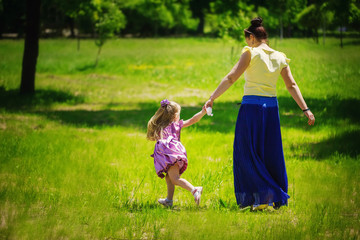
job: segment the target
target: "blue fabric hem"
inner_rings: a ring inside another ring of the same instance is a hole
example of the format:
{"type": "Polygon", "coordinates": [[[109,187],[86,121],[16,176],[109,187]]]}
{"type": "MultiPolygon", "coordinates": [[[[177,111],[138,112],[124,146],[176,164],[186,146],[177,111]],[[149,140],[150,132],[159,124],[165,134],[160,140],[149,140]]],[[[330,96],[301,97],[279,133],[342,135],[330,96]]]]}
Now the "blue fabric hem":
{"type": "Polygon", "coordinates": [[[273,197],[270,197],[263,194],[255,193],[245,193],[235,192],[235,194],[237,201],[237,203],[241,208],[253,205],[255,207],[263,204],[267,204],[271,206],[275,203],[276,203],[280,206],[286,205],[288,204],[288,200],[290,196],[283,192],[280,194],[273,195],[273,197]],[[259,195],[261,195],[262,199],[258,199],[259,195]]]}

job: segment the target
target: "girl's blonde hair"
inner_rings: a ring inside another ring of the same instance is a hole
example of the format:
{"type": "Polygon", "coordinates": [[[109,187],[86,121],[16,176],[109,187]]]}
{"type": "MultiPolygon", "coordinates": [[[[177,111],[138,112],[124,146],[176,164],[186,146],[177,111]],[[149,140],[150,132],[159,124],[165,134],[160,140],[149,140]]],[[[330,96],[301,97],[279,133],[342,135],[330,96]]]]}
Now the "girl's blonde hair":
{"type": "Polygon", "coordinates": [[[175,102],[171,101],[169,101],[169,103],[159,108],[154,115],[149,121],[147,127],[147,139],[151,140],[152,141],[156,141],[162,138],[163,129],[167,127],[175,118],[177,113],[179,113],[181,109],[180,105],[175,102]]]}

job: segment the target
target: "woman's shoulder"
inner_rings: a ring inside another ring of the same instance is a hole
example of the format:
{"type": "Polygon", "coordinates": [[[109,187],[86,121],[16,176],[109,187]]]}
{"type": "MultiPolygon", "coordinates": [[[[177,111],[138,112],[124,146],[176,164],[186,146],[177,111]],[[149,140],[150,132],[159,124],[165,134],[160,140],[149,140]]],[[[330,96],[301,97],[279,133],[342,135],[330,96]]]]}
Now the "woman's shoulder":
{"type": "Polygon", "coordinates": [[[285,53],[280,51],[276,51],[279,55],[280,56],[285,57],[283,58],[287,58],[285,53]]]}
{"type": "Polygon", "coordinates": [[[244,46],[241,52],[243,55],[243,53],[248,51],[252,54],[258,52],[258,49],[254,47],[244,46]]]}
{"type": "Polygon", "coordinates": [[[245,51],[250,51],[250,53],[253,49],[253,48],[248,46],[244,46],[241,52],[242,53],[247,52],[245,51]]]}
{"type": "Polygon", "coordinates": [[[282,62],[284,62],[285,65],[288,65],[290,61],[290,60],[286,55],[284,52],[276,51],[278,54],[279,58],[281,58],[282,62]]]}
{"type": "Polygon", "coordinates": [[[244,47],[243,48],[241,52],[241,55],[245,53],[245,52],[249,52],[251,56],[251,60],[252,59],[256,56],[260,54],[258,50],[257,49],[253,47],[246,46],[244,47]]]}

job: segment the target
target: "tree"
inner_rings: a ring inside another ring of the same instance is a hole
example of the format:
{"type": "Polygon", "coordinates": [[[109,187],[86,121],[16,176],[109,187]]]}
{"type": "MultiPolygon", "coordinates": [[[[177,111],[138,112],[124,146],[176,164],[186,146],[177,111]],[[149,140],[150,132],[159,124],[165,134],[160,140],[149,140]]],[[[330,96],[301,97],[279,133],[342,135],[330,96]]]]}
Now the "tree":
{"type": "Polygon", "coordinates": [[[171,30],[177,34],[181,33],[185,33],[188,31],[194,31],[199,25],[199,21],[196,19],[192,18],[193,15],[190,9],[188,0],[184,0],[181,2],[174,2],[170,4],[167,5],[167,7],[171,13],[173,17],[173,27],[171,30]]]}
{"type": "Polygon", "coordinates": [[[125,15],[126,16],[127,24],[123,32],[143,36],[153,36],[175,34],[191,32],[195,31],[198,24],[198,20],[193,18],[189,5],[189,0],[183,0],[179,1],[171,0],[133,0],[122,3],[121,8],[125,15]]]}
{"type": "Polygon", "coordinates": [[[224,38],[231,38],[241,42],[244,38],[243,30],[248,27],[250,23],[251,17],[255,17],[254,11],[254,6],[235,0],[216,0],[210,4],[210,13],[207,17],[207,21],[208,21],[213,33],[217,36],[224,38]]]}
{"type": "Polygon", "coordinates": [[[20,94],[31,94],[35,92],[35,77],[37,60],[38,56],[39,42],[40,13],[41,0],[27,0],[26,11],[26,30],[25,45],[23,57],[22,68],[22,72],[20,90],[20,94]]]}
{"type": "Polygon", "coordinates": [[[298,23],[304,27],[311,31],[316,43],[318,43],[318,29],[321,23],[321,17],[320,10],[319,6],[315,4],[311,4],[298,14],[297,19],[298,23]]]}
{"type": "Polygon", "coordinates": [[[191,0],[190,3],[190,8],[194,17],[198,19],[199,19],[199,21],[196,32],[198,34],[203,34],[204,32],[205,18],[206,12],[210,10],[210,3],[214,1],[212,0],[191,0]]]}
{"type": "Polygon", "coordinates": [[[286,18],[287,2],[289,1],[285,0],[273,0],[271,1],[267,1],[269,11],[273,13],[278,19],[278,24],[280,32],[280,40],[284,39],[283,38],[284,19],[286,18]]]}
{"type": "Polygon", "coordinates": [[[115,32],[117,32],[121,29],[125,27],[125,17],[119,8],[114,1],[108,0],[103,0],[101,1],[93,2],[94,11],[93,12],[93,19],[97,36],[95,43],[98,48],[98,52],[95,63],[95,67],[97,66],[102,47],[105,44],[106,40],[113,37],[115,32]]]}
{"type": "Polygon", "coordinates": [[[2,33],[9,32],[13,33],[17,32],[18,38],[22,38],[24,34],[25,29],[26,9],[26,0],[19,0],[15,1],[11,0],[0,0],[1,7],[0,14],[0,27],[2,31],[0,34],[2,33]]]}
{"type": "Polygon", "coordinates": [[[324,2],[320,7],[321,25],[322,25],[323,37],[323,45],[325,45],[326,32],[327,28],[327,27],[333,20],[334,15],[332,11],[330,11],[328,2],[324,2]]]}
{"type": "Polygon", "coordinates": [[[66,17],[67,22],[70,29],[70,36],[71,38],[75,38],[75,23],[80,13],[82,5],[88,5],[90,4],[90,0],[74,0],[70,1],[56,0],[57,1],[57,5],[60,6],[66,17]]]}
{"type": "Polygon", "coordinates": [[[350,26],[353,28],[358,31],[360,31],[360,2],[359,0],[356,2],[351,3],[350,10],[350,20],[349,18],[350,26]]]}
{"type": "Polygon", "coordinates": [[[359,9],[357,4],[356,6],[356,0],[345,0],[339,1],[335,0],[331,0],[329,4],[330,8],[334,11],[334,22],[339,26],[340,32],[340,45],[342,49],[343,47],[343,33],[344,29],[346,26],[350,26],[351,23],[356,23],[356,21],[359,21],[360,14],[360,10],[359,9]]]}
{"type": "Polygon", "coordinates": [[[2,35],[4,27],[4,11],[3,2],[4,1],[0,0],[0,38],[2,38],[2,35]]]}

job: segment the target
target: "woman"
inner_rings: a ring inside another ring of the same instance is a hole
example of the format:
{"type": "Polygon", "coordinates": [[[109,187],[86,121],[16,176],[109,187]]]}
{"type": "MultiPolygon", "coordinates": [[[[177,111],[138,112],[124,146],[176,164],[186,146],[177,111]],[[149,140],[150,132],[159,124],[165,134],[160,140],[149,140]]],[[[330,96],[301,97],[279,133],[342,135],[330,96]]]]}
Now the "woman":
{"type": "Polygon", "coordinates": [[[244,93],[237,120],[234,141],[233,164],[235,195],[237,202],[240,207],[252,206],[252,210],[261,210],[270,205],[277,209],[283,205],[287,205],[288,193],[288,185],[282,145],[278,107],[278,102],[276,96],[276,86],[277,78],[281,75],[289,92],[308,119],[308,124],[313,125],[315,121],[314,116],[306,104],[288,66],[290,60],[282,53],[270,48],[267,44],[267,33],[263,26],[261,18],[254,18],[251,22],[251,26],[244,30],[247,46],[243,48],[241,58],[221,82],[206,103],[204,107],[212,107],[214,100],[220,96],[244,73],[245,80],[244,93]]]}

